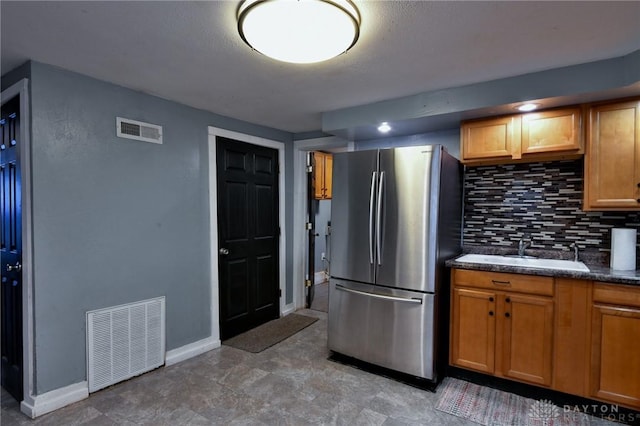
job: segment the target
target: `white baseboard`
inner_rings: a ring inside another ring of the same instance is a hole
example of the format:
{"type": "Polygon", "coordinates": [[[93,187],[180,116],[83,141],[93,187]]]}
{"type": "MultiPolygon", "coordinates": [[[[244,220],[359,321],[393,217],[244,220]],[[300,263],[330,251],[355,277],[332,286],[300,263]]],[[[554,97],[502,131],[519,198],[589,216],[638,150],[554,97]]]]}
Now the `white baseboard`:
{"type": "Polygon", "coordinates": [[[61,388],[57,389],[29,398],[30,400],[23,400],[20,407],[22,412],[31,418],[35,418],[84,399],[89,398],[88,381],[84,381],[61,388]]]}
{"type": "Polygon", "coordinates": [[[221,341],[210,337],[166,352],[165,365],[169,366],[180,362],[199,355],[221,346],[221,341]]]}
{"type": "MultiPolygon", "coordinates": [[[[21,411],[32,419],[56,410],[68,405],[82,400],[88,398],[89,393],[87,380],[79,383],[74,384],[25,399],[21,403],[21,411]]],[[[165,359],[166,366],[172,365],[201,354],[221,346],[221,342],[212,338],[207,338],[167,352],[165,359]]]]}
{"type": "Polygon", "coordinates": [[[285,306],[283,309],[281,316],[283,317],[295,311],[296,309],[294,304],[292,303],[290,304],[285,306]]]}

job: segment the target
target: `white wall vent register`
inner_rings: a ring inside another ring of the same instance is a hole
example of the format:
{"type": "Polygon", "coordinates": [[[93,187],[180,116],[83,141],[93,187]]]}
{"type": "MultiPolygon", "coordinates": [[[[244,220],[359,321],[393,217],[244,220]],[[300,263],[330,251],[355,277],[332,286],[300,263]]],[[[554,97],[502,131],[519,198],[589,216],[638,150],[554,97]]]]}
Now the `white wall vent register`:
{"type": "Polygon", "coordinates": [[[151,124],[129,119],[118,117],[116,117],[116,128],[118,137],[125,138],[154,143],[162,144],[162,126],[151,124]]]}
{"type": "Polygon", "coordinates": [[[89,392],[93,392],[158,367],[164,364],[165,344],[165,298],[161,297],[140,302],[87,312],[87,340],[88,380],[89,392]]]}

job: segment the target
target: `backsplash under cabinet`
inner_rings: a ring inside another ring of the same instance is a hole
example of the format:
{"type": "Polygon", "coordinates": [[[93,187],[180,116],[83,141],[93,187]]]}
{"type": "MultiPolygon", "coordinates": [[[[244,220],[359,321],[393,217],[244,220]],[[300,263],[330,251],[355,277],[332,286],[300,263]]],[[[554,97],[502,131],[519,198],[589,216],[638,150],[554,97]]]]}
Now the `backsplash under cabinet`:
{"type": "MultiPolygon", "coordinates": [[[[622,227],[640,229],[640,212],[586,212],[582,210],[584,169],[582,159],[539,163],[527,163],[469,167],[465,169],[464,198],[464,218],[463,241],[464,246],[471,249],[475,246],[517,247],[519,239],[524,236],[531,237],[531,249],[569,251],[571,243],[576,242],[582,251],[606,255],[607,262],[610,249],[611,228],[622,227]]],[[[640,248],[635,251],[640,255],[640,248]]]]}

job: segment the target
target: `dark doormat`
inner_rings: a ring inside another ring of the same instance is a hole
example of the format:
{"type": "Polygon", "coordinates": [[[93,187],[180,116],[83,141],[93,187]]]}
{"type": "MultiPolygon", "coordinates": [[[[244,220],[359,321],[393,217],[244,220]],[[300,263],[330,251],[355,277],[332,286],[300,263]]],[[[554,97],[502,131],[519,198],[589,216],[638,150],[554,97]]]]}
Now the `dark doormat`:
{"type": "Polygon", "coordinates": [[[290,314],[284,317],[270,321],[253,329],[222,342],[222,344],[253,353],[258,353],[286,339],[312,324],[319,319],[303,315],[290,314]]]}
{"type": "Polygon", "coordinates": [[[353,367],[364,371],[391,379],[417,388],[435,393],[438,383],[430,380],[393,370],[356,359],[336,352],[331,352],[328,360],[353,367]]]}

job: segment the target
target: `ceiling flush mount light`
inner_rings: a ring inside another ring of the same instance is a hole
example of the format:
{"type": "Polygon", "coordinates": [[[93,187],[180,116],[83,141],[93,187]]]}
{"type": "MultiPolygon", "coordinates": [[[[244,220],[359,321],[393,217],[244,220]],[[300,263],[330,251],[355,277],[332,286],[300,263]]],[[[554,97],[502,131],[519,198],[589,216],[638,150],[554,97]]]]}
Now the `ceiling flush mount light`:
{"type": "Polygon", "coordinates": [[[386,122],[382,122],[378,127],[378,131],[382,133],[386,133],[390,131],[391,129],[390,125],[386,122]]]}
{"type": "Polygon", "coordinates": [[[517,107],[518,110],[522,112],[529,112],[534,110],[537,109],[538,105],[533,103],[526,103],[517,107]]]}
{"type": "Polygon", "coordinates": [[[251,47],[263,54],[280,61],[303,64],[319,62],[332,58],[345,52],[355,44],[359,37],[360,15],[354,4],[349,0],[245,0],[238,9],[238,30],[243,40],[251,47]]]}

